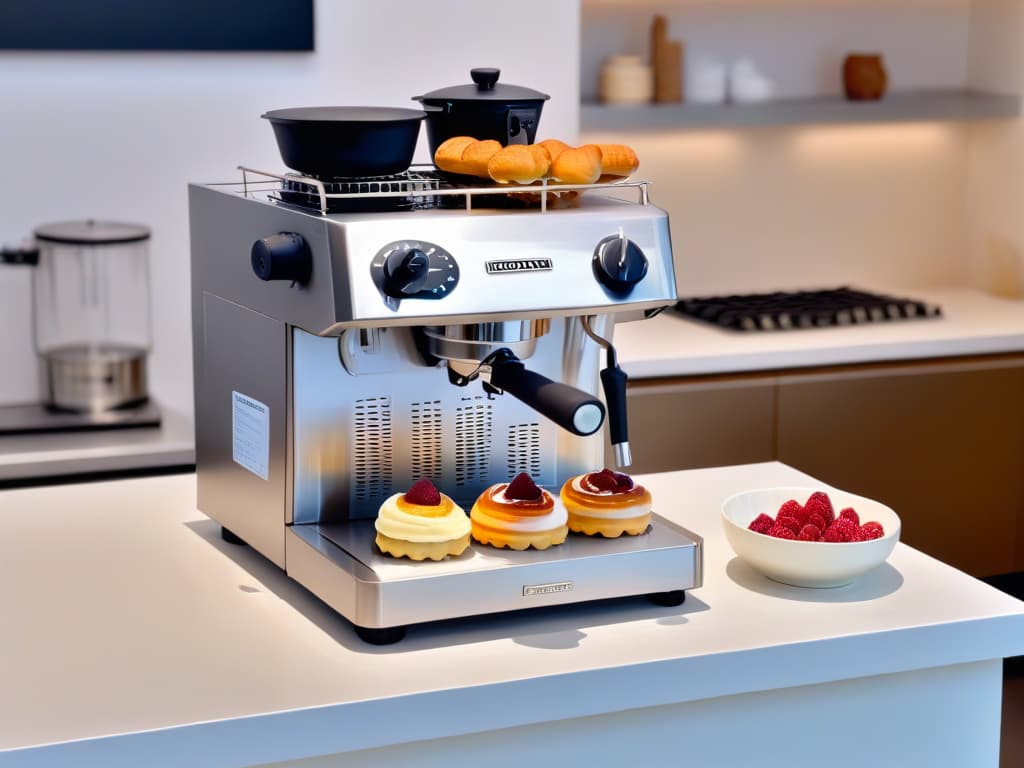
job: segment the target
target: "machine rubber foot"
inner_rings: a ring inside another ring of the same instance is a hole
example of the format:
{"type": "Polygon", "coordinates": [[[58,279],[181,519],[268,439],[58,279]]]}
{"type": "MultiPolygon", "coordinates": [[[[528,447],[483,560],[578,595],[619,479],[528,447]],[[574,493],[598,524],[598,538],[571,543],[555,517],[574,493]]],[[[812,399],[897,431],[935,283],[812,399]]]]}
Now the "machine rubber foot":
{"type": "Polygon", "coordinates": [[[406,633],[406,627],[402,626],[383,628],[370,628],[353,625],[358,636],[364,641],[370,644],[377,645],[386,645],[395,643],[403,639],[406,633]]]}
{"type": "Polygon", "coordinates": [[[223,526],[221,528],[221,538],[226,542],[236,545],[247,545],[246,541],[239,537],[227,528],[223,526]]]}
{"type": "Polygon", "coordinates": [[[680,605],[684,603],[686,595],[685,590],[674,590],[665,592],[651,593],[647,595],[648,600],[656,605],[666,607],[672,607],[680,605]]]}

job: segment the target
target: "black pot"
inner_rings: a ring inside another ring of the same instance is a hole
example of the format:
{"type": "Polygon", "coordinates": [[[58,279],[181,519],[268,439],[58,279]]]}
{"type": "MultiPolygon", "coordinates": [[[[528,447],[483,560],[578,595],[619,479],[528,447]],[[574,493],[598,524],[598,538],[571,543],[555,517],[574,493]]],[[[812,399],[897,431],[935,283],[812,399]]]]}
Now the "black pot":
{"type": "Polygon", "coordinates": [[[455,136],[470,136],[480,140],[494,139],[503,145],[534,143],[543,105],[551,96],[528,88],[497,83],[500,73],[499,69],[478,68],[470,71],[474,83],[441,89],[413,98],[423,104],[427,114],[427,130],[431,156],[444,141],[455,136]]]}
{"type": "Polygon", "coordinates": [[[383,176],[404,172],[411,165],[424,112],[411,109],[367,107],[307,107],[269,111],[261,116],[271,122],[280,153],[286,166],[303,174],[323,179],[383,176]]]}

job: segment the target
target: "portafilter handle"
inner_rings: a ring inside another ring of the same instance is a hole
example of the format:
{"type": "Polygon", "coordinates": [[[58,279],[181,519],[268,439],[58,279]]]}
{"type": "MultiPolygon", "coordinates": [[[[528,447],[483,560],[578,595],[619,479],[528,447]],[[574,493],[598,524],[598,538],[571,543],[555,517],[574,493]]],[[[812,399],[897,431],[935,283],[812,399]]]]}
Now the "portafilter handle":
{"type": "Polygon", "coordinates": [[[600,400],[585,392],[569,385],[555,381],[528,369],[509,349],[501,348],[488,357],[481,365],[490,368],[489,384],[515,397],[536,410],[563,428],[577,435],[588,436],[598,431],[604,423],[605,409],[600,400]]]}

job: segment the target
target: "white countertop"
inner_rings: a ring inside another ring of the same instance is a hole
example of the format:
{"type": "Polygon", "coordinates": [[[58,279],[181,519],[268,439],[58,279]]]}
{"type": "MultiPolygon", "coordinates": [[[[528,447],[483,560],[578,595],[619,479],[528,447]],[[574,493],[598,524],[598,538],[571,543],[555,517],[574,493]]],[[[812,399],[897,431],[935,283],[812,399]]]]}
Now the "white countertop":
{"type": "Polygon", "coordinates": [[[719,527],[720,500],[738,490],[767,485],[820,484],[784,465],[775,463],[647,476],[659,513],[705,536],[705,583],[676,608],[655,607],[640,598],[411,627],[405,641],[378,648],[359,642],[348,624],[252,550],[223,543],[216,524],[195,511],[195,477],[187,475],[0,491],[0,681],[0,765],[180,765],[185,753],[191,765],[245,765],[678,702],[990,659],[1024,653],[1024,604],[906,546],[898,546],[888,563],[846,588],[809,591],[766,581],[734,558],[719,527]]]}
{"type": "Polygon", "coordinates": [[[686,318],[670,310],[648,321],[617,324],[614,337],[621,367],[634,379],[760,371],[804,367],[1024,351],[1024,302],[997,298],[978,291],[958,288],[944,289],[885,291],[891,295],[906,296],[942,306],[942,318],[854,326],[768,332],[735,332],[686,318]]]}
{"type": "Polygon", "coordinates": [[[176,467],[195,464],[194,431],[192,422],[182,414],[161,406],[161,425],[157,427],[137,427],[120,429],[17,435],[0,435],[0,481],[13,481],[67,475],[176,467]]]}

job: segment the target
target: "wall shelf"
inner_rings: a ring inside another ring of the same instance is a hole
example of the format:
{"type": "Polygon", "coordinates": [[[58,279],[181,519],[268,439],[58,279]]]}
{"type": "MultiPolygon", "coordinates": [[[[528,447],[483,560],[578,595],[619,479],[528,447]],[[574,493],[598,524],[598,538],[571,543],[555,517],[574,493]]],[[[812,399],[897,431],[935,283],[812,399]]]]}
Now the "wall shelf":
{"type": "Polygon", "coordinates": [[[734,104],[608,105],[587,102],[581,106],[581,130],[586,131],[650,131],[839,124],[857,124],[1012,119],[1021,115],[1021,97],[1017,95],[988,93],[968,90],[936,90],[915,92],[891,93],[879,102],[850,102],[841,97],[823,97],[781,100],[752,104],[734,104]]]}

